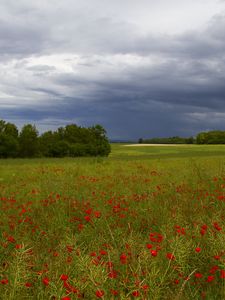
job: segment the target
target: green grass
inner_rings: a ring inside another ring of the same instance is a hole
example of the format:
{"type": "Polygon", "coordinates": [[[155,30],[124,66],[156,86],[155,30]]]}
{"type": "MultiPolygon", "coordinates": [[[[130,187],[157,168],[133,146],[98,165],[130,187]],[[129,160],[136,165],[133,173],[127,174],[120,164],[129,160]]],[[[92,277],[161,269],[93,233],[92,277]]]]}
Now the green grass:
{"type": "Polygon", "coordinates": [[[32,159],[0,160],[0,299],[64,299],[123,299],[221,299],[225,298],[224,274],[225,266],[225,219],[224,211],[225,205],[225,146],[217,146],[137,147],[132,148],[113,143],[110,158],[44,159],[32,159]],[[61,280],[61,274],[68,275],[68,280],[61,280]],[[201,252],[196,252],[196,248],[200,248],[201,252]],[[112,295],[115,290],[119,295],[112,295]]]}

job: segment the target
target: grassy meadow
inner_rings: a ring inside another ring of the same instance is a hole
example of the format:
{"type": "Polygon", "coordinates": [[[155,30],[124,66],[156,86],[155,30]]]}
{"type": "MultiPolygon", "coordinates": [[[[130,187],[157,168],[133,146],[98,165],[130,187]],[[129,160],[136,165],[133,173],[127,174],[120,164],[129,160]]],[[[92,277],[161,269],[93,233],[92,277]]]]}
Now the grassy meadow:
{"type": "Polygon", "coordinates": [[[24,159],[14,159],[0,160],[0,300],[33,299],[44,300],[95,299],[152,299],[156,300],[207,299],[225,299],[225,146],[205,146],[190,145],[182,146],[128,147],[112,144],[112,152],[108,158],[24,159]]]}

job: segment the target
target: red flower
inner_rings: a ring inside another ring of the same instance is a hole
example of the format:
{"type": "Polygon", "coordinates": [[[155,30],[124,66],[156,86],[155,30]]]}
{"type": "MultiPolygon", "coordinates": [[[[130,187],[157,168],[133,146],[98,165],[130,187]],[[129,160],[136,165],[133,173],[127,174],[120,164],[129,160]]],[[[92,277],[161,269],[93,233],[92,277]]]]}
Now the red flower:
{"type": "Polygon", "coordinates": [[[68,279],[68,275],[64,274],[63,273],[60,277],[60,278],[62,281],[66,281],[68,279]]]}
{"type": "Polygon", "coordinates": [[[116,290],[111,289],[111,294],[115,296],[116,296],[120,293],[116,290]]]}
{"type": "Polygon", "coordinates": [[[8,236],[7,240],[12,243],[15,243],[16,241],[13,236],[8,236]]]}
{"type": "Polygon", "coordinates": [[[167,253],[167,255],[166,255],[169,260],[174,260],[175,258],[175,256],[171,253],[167,253]]]}
{"type": "Polygon", "coordinates": [[[100,218],[101,216],[101,212],[99,211],[95,211],[94,214],[96,218],[100,218]]]}
{"type": "Polygon", "coordinates": [[[221,270],[220,273],[220,278],[224,279],[225,277],[225,270],[221,270]]]}
{"type": "Polygon", "coordinates": [[[194,250],[198,253],[201,252],[201,248],[199,247],[198,247],[194,250]]]}
{"type": "Polygon", "coordinates": [[[108,275],[108,277],[114,279],[112,278],[117,278],[117,274],[118,275],[117,271],[113,270],[111,270],[108,275]]]}
{"type": "Polygon", "coordinates": [[[216,230],[221,231],[222,229],[218,224],[217,222],[214,222],[213,225],[216,230]]]}
{"type": "Polygon", "coordinates": [[[137,291],[133,291],[132,294],[134,297],[138,297],[140,295],[139,291],[135,290],[137,291]]]}
{"type": "Polygon", "coordinates": [[[150,251],[152,256],[156,257],[158,253],[157,252],[156,250],[152,250],[150,251]]]}
{"type": "Polygon", "coordinates": [[[145,284],[146,285],[142,285],[141,288],[145,291],[147,291],[149,289],[149,285],[145,284]]]}
{"type": "Polygon", "coordinates": [[[149,250],[150,249],[154,246],[151,244],[147,243],[146,246],[149,250]]]}
{"type": "Polygon", "coordinates": [[[204,276],[200,273],[196,273],[193,275],[197,278],[202,278],[204,276]]]}
{"type": "Polygon", "coordinates": [[[32,283],[28,282],[27,283],[26,281],[25,286],[29,288],[30,287],[32,287],[32,283]]]}
{"type": "Polygon", "coordinates": [[[206,281],[208,282],[212,282],[213,281],[215,277],[213,276],[208,276],[206,281]]]}
{"type": "Polygon", "coordinates": [[[96,293],[95,293],[98,298],[102,298],[104,295],[104,291],[102,290],[97,290],[96,293]]]}
{"type": "Polygon", "coordinates": [[[124,253],[122,253],[120,257],[120,260],[121,264],[126,264],[127,262],[127,255],[124,253]]]}
{"type": "Polygon", "coordinates": [[[72,252],[74,248],[72,248],[74,247],[70,245],[66,245],[67,250],[70,254],[72,252]]]}
{"type": "Polygon", "coordinates": [[[42,279],[42,283],[46,286],[48,286],[50,282],[49,278],[47,277],[46,277],[42,279]]]}
{"type": "Polygon", "coordinates": [[[9,283],[8,279],[3,279],[0,281],[2,285],[3,283],[5,285],[9,283]]]}
{"type": "Polygon", "coordinates": [[[84,216],[84,219],[88,222],[92,221],[91,220],[91,217],[89,215],[85,215],[87,216],[84,216]]]}
{"type": "Polygon", "coordinates": [[[61,300],[71,300],[71,298],[69,297],[65,297],[61,298],[61,300]]]}
{"type": "Polygon", "coordinates": [[[220,268],[216,265],[212,267],[209,272],[211,274],[215,274],[216,272],[216,271],[220,268]]]}

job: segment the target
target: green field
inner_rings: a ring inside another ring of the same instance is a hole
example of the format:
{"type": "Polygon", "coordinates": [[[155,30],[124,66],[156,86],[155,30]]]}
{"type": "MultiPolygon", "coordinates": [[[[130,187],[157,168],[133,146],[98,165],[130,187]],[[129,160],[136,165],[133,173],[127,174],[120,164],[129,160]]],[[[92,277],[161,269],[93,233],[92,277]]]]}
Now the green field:
{"type": "Polygon", "coordinates": [[[112,144],[112,152],[108,158],[20,159],[0,160],[0,299],[38,299],[42,300],[95,299],[169,299],[225,299],[225,146],[206,146],[190,145],[173,147],[169,146],[145,147],[125,147],[121,144],[112,144]]]}

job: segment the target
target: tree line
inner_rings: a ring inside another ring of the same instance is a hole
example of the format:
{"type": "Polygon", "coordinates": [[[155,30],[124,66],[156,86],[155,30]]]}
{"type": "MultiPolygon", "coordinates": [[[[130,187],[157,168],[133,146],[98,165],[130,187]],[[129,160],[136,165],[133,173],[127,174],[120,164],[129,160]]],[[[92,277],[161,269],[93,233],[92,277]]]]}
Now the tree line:
{"type": "Polygon", "coordinates": [[[18,129],[15,124],[0,120],[0,158],[14,158],[19,157],[23,158],[42,157],[65,157],[94,156],[108,156],[111,150],[105,129],[101,125],[97,125],[87,128],[78,126],[75,124],[71,124],[64,127],[60,127],[55,131],[47,131],[40,135],[35,125],[29,124],[25,124],[20,131],[18,129]]]}
{"type": "Polygon", "coordinates": [[[225,131],[215,130],[214,131],[202,132],[198,133],[195,137],[188,137],[186,138],[177,136],[164,138],[158,138],[144,139],[140,138],[138,142],[140,143],[153,144],[225,144],[225,131]]]}

